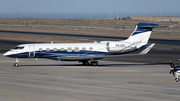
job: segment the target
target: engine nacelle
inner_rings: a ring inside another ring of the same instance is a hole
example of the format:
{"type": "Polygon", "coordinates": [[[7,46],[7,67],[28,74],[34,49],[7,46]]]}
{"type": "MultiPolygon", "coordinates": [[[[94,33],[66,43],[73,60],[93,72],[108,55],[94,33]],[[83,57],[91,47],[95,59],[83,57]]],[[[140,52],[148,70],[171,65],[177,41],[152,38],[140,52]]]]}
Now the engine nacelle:
{"type": "Polygon", "coordinates": [[[121,41],[102,41],[99,43],[106,43],[106,48],[109,53],[123,53],[135,50],[137,49],[136,46],[136,44],[132,44],[131,42],[131,44],[127,42],[121,41]]]}

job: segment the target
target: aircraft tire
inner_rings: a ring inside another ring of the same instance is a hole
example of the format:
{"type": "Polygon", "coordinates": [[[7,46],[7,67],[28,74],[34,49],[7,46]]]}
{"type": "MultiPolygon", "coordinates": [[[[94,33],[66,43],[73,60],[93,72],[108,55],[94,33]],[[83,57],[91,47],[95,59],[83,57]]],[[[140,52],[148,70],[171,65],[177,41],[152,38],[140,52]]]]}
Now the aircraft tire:
{"type": "Polygon", "coordinates": [[[15,62],[14,67],[18,67],[18,64],[16,63],[15,62]]]}
{"type": "Polygon", "coordinates": [[[179,82],[179,78],[175,78],[175,81],[178,82],[179,82]]]}
{"type": "Polygon", "coordinates": [[[93,66],[97,66],[98,65],[98,61],[92,61],[91,64],[93,66]]]}
{"type": "Polygon", "coordinates": [[[88,66],[89,64],[89,62],[88,61],[84,61],[82,62],[84,66],[88,66]]]}
{"type": "Polygon", "coordinates": [[[91,63],[92,66],[97,66],[97,62],[93,62],[95,63],[91,63]]]}

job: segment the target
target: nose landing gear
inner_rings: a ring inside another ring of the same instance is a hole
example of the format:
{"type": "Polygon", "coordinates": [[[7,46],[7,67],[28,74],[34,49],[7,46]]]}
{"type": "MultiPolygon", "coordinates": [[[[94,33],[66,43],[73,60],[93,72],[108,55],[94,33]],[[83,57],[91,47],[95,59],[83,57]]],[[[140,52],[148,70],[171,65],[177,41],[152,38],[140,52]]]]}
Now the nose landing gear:
{"type": "Polygon", "coordinates": [[[21,59],[16,58],[16,63],[15,61],[14,67],[18,67],[19,66],[18,63],[20,60],[21,59]]]}
{"type": "Polygon", "coordinates": [[[176,79],[175,77],[175,82],[179,82],[180,81],[179,78],[179,72],[176,72],[175,75],[176,79]]]}
{"type": "Polygon", "coordinates": [[[179,78],[175,78],[175,82],[179,82],[179,78]]]}

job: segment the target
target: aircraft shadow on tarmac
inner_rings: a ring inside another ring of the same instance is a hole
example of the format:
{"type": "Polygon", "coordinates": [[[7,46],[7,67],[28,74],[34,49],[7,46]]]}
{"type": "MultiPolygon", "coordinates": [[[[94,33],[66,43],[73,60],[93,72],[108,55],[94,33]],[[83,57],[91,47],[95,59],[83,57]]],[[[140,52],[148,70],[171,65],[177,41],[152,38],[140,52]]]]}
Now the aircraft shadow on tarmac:
{"type": "Polygon", "coordinates": [[[125,64],[98,64],[98,66],[84,66],[81,64],[42,64],[36,65],[38,64],[34,65],[18,65],[21,67],[32,67],[30,66],[39,67],[46,67],[53,66],[53,67],[58,66],[62,66],[69,67],[67,66],[78,67],[93,67],[91,68],[96,67],[115,67],[120,66],[118,67],[125,66],[139,66],[137,65],[141,66],[154,65],[169,65],[169,63],[141,63],[143,64],[139,63],[138,64],[136,63],[127,64],[129,63],[125,64]]]}

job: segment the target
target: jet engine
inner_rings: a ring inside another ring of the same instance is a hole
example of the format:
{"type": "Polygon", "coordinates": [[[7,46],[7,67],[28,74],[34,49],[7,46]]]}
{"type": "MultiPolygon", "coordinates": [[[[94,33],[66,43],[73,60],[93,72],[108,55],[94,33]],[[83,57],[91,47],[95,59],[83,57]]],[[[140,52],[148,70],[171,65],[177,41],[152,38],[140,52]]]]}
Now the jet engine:
{"type": "Polygon", "coordinates": [[[106,48],[109,53],[123,53],[131,51],[137,49],[135,44],[132,44],[132,45],[127,42],[122,42],[118,41],[120,42],[115,41],[117,42],[111,41],[102,41],[99,43],[106,43],[106,48]]]}

